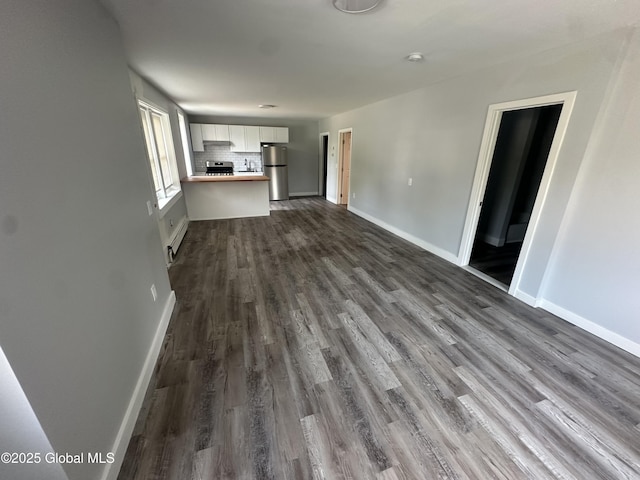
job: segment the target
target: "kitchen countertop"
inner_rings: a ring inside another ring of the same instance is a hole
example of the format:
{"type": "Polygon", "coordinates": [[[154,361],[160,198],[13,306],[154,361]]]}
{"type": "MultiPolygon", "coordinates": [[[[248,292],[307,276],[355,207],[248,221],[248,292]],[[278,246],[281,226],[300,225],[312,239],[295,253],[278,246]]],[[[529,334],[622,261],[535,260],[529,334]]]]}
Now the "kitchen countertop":
{"type": "Polygon", "coordinates": [[[182,191],[185,199],[188,216],[190,220],[212,220],[266,216],[270,216],[269,187],[269,177],[264,176],[262,172],[235,172],[235,175],[225,176],[208,176],[203,174],[191,176],[182,179],[182,191]]]}
{"type": "Polygon", "coordinates": [[[227,176],[203,175],[205,174],[185,177],[181,179],[181,183],[213,182],[226,182],[249,181],[268,181],[269,177],[265,176],[261,173],[247,172],[243,172],[240,175],[236,174],[227,176]]]}

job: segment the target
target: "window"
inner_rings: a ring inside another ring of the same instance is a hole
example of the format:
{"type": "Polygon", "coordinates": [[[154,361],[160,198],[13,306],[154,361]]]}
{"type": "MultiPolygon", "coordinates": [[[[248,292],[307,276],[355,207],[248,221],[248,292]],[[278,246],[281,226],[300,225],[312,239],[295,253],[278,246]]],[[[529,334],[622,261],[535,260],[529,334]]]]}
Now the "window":
{"type": "Polygon", "coordinates": [[[139,101],[139,108],[154,185],[160,208],[167,204],[170,199],[180,191],[180,187],[168,114],[139,101]]]}
{"type": "Polygon", "coordinates": [[[188,147],[189,143],[189,137],[187,133],[186,124],[184,116],[179,112],[177,112],[181,137],[183,149],[184,159],[187,176],[193,176],[193,171],[190,152],[188,147]]]}

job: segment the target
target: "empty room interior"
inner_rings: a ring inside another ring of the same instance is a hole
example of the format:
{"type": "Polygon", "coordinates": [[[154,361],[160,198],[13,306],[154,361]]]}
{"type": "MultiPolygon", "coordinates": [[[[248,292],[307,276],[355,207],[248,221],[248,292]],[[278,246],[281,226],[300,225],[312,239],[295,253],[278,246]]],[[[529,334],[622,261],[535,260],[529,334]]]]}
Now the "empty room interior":
{"type": "Polygon", "coordinates": [[[562,2],[382,0],[53,0],[4,0],[0,6],[0,399],[0,478],[13,480],[280,479],[636,479],[640,477],[640,12],[638,0],[567,0],[562,2]]]}

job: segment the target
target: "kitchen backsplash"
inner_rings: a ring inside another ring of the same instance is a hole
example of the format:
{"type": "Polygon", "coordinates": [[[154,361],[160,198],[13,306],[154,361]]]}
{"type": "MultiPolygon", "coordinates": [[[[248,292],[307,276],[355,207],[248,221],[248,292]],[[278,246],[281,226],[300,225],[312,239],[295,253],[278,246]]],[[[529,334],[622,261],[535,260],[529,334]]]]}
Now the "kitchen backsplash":
{"type": "Polygon", "coordinates": [[[245,171],[249,168],[253,168],[254,171],[262,171],[262,162],[260,153],[241,153],[229,151],[229,145],[222,145],[205,142],[204,144],[205,152],[194,152],[195,171],[201,173],[206,171],[206,161],[230,161],[234,163],[234,171],[238,172],[245,171]]]}

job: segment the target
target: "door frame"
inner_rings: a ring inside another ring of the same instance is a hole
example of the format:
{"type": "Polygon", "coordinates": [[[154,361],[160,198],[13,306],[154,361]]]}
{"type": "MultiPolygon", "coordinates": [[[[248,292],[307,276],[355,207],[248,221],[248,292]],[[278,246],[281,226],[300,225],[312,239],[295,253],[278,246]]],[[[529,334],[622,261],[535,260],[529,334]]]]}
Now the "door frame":
{"type": "MultiPolygon", "coordinates": [[[[342,135],[345,133],[351,133],[351,140],[349,148],[350,170],[352,170],[353,160],[352,151],[353,153],[353,130],[351,126],[350,128],[338,129],[338,152],[337,175],[337,182],[336,203],[340,206],[340,198],[343,188],[342,182],[343,180],[342,176],[343,156],[343,151],[341,147],[342,135]]],[[[346,206],[348,209],[351,191],[351,173],[350,171],[346,206]]]]}
{"type": "Polygon", "coordinates": [[[330,136],[330,132],[321,132],[319,135],[319,170],[318,191],[318,195],[321,196],[327,197],[326,184],[323,185],[324,176],[325,176],[324,158],[325,154],[327,158],[327,171],[329,166],[329,147],[331,138],[330,136]],[[327,139],[327,147],[326,152],[324,151],[323,140],[325,136],[327,139]]]}
{"type": "Polygon", "coordinates": [[[509,287],[508,294],[515,296],[519,289],[521,279],[526,268],[528,259],[544,206],[561,147],[565,137],[569,121],[575,102],[577,91],[572,91],[555,94],[489,105],[477,164],[458,256],[458,265],[469,268],[468,266],[476,233],[490,168],[493,158],[498,133],[504,112],[559,104],[563,105],[551,146],[532,212],[525,235],[512,280],[509,287]]]}

